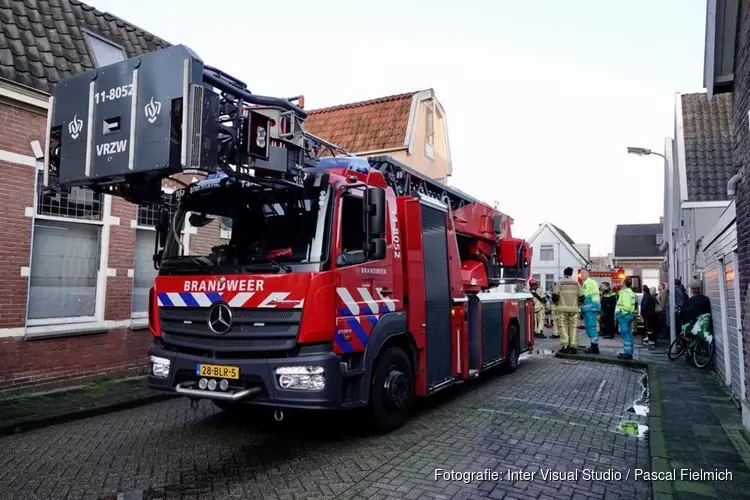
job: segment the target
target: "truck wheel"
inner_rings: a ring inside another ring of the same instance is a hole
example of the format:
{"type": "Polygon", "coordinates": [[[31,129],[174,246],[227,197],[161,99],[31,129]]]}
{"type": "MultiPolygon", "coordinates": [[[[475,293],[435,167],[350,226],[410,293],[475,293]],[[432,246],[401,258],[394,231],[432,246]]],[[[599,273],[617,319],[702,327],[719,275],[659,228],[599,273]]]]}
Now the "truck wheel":
{"type": "Polygon", "coordinates": [[[518,339],[518,334],[515,326],[510,326],[508,330],[508,357],[503,366],[503,373],[512,373],[517,370],[519,363],[520,349],[518,339]]]}
{"type": "Polygon", "coordinates": [[[387,350],[380,358],[376,365],[372,380],[372,384],[370,392],[370,411],[373,427],[378,432],[387,432],[398,428],[407,420],[414,392],[414,379],[411,364],[407,355],[401,348],[393,347],[387,350]]]}

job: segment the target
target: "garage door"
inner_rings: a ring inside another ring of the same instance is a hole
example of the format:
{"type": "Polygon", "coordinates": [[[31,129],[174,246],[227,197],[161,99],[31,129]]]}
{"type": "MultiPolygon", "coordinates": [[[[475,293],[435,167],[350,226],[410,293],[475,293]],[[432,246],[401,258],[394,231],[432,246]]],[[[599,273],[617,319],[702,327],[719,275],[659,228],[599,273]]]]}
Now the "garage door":
{"type": "Polygon", "coordinates": [[[641,273],[642,284],[646,285],[650,288],[658,288],[660,277],[660,269],[643,269],[641,273]]]}

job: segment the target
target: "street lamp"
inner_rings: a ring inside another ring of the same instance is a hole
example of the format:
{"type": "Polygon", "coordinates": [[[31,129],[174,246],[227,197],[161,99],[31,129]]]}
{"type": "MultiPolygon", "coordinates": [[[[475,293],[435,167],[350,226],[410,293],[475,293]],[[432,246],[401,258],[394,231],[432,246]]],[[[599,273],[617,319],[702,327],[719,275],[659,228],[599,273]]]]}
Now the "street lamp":
{"type": "Polygon", "coordinates": [[[666,237],[664,242],[665,248],[659,250],[663,251],[668,249],[667,257],[668,259],[668,280],[669,308],[668,315],[670,330],[670,344],[676,339],[675,310],[675,292],[674,288],[675,276],[675,264],[676,254],[674,244],[673,226],[674,212],[674,177],[673,154],[673,140],[670,138],[665,138],[665,154],[656,153],[647,148],[637,147],[627,147],[627,153],[641,156],[656,155],[664,158],[665,192],[665,221],[664,234],[666,237]]]}
{"type": "Polygon", "coordinates": [[[654,152],[650,149],[639,147],[627,147],[628,153],[640,156],[656,155],[661,157],[667,160],[665,156],[659,153],[654,152]]]}

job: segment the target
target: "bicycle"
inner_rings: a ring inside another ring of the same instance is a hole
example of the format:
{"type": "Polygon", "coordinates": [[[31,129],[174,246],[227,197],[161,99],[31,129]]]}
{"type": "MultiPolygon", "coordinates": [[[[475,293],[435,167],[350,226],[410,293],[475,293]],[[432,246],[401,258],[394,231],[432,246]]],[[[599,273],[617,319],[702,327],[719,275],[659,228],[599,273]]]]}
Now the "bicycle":
{"type": "Polygon", "coordinates": [[[713,357],[715,349],[713,339],[709,340],[704,339],[700,335],[696,335],[691,332],[693,324],[683,327],[676,339],[671,344],[667,354],[670,361],[678,360],[686,351],[694,364],[698,368],[704,368],[709,365],[713,357]]]}

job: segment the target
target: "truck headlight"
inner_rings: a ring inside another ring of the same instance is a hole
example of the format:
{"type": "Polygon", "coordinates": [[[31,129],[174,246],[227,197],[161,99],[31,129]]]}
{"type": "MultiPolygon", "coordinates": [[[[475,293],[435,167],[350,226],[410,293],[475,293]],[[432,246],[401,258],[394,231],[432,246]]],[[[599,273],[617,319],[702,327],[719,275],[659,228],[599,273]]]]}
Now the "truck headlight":
{"type": "Polygon", "coordinates": [[[325,389],[325,379],[324,368],[319,366],[289,366],[276,368],[275,372],[278,379],[279,386],[284,389],[317,391],[325,389]]]}
{"type": "Polygon", "coordinates": [[[149,359],[151,366],[151,374],[156,377],[162,378],[166,378],[169,376],[170,368],[171,363],[169,359],[151,355],[149,359]]]}

